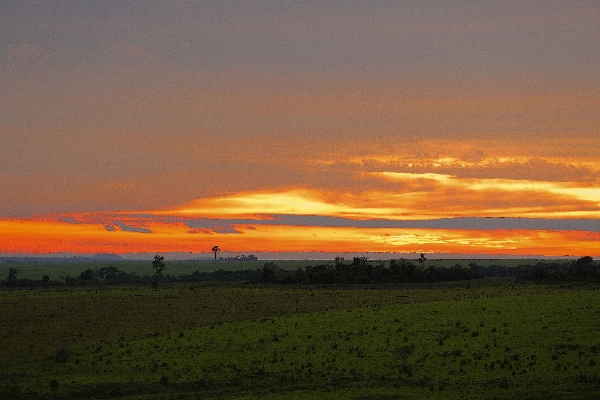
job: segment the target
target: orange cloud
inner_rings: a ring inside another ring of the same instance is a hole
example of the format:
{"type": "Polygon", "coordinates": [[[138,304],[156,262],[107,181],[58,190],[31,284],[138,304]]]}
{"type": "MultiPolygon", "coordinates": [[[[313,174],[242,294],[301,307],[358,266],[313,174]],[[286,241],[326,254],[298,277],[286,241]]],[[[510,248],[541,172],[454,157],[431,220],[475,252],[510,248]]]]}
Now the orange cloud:
{"type": "MultiPolygon", "coordinates": [[[[506,216],[524,216],[534,213],[537,217],[554,218],[558,216],[565,217],[570,213],[574,216],[596,218],[600,216],[600,187],[586,187],[575,182],[551,182],[524,180],[460,178],[451,175],[428,173],[375,172],[368,175],[388,180],[411,184],[418,183],[425,187],[425,193],[436,194],[440,189],[453,190],[453,195],[458,198],[463,197],[461,203],[463,211],[459,215],[473,215],[473,205],[477,204],[476,197],[481,196],[491,197],[495,202],[500,198],[504,204],[499,204],[498,210],[478,208],[475,212],[480,215],[501,212],[506,216]],[[543,203],[550,199],[550,204],[543,203]],[[533,207],[526,207],[531,203],[533,207]],[[532,204],[531,198],[535,199],[532,204]],[[565,211],[564,207],[570,208],[565,211]],[[469,196],[470,200],[464,196],[469,196]]],[[[418,196],[419,192],[413,189],[405,197],[409,198],[418,196]]]]}

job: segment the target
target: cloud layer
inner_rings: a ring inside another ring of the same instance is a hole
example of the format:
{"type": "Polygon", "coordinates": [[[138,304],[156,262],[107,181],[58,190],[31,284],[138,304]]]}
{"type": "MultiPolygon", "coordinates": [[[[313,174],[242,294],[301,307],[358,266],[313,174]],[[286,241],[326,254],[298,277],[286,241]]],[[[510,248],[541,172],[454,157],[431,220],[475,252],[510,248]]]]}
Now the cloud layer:
{"type": "Polygon", "coordinates": [[[201,250],[218,240],[223,248],[258,251],[317,250],[478,252],[530,254],[593,252],[600,198],[600,97],[599,7],[591,2],[546,1],[544,7],[526,2],[465,1],[399,2],[252,2],[161,1],[129,2],[51,2],[1,2],[0,7],[0,181],[7,190],[0,191],[0,252],[8,252],[201,250]]]}

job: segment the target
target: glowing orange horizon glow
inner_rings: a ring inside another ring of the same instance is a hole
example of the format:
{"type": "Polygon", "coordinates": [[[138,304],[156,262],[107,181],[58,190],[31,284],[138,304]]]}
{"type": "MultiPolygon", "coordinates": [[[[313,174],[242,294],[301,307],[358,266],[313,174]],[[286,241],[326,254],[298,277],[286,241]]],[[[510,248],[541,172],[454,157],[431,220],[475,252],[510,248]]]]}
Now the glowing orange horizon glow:
{"type": "Polygon", "coordinates": [[[98,224],[74,224],[63,222],[6,220],[0,222],[0,253],[35,253],[40,254],[60,252],[81,253],[178,252],[207,253],[216,242],[226,252],[254,252],[258,251],[275,252],[371,252],[410,253],[414,252],[439,253],[496,254],[561,256],[574,253],[597,255],[600,233],[583,231],[507,230],[424,229],[420,228],[368,228],[338,227],[244,224],[234,225],[235,233],[219,233],[209,229],[191,229],[183,224],[170,224],[156,223],[148,226],[152,233],[129,232],[120,230],[110,231],[98,224]]]}

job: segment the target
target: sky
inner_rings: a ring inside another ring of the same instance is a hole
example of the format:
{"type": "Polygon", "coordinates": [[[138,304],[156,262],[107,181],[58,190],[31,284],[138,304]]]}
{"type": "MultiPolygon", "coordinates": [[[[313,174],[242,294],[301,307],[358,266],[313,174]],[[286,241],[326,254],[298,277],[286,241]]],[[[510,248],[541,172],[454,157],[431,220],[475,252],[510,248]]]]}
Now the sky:
{"type": "Polygon", "coordinates": [[[600,3],[594,0],[552,1],[262,1],[156,0],[132,1],[5,0],[0,3],[0,237],[0,254],[103,253],[208,253],[215,244],[228,254],[262,252],[427,253],[529,256],[600,255],[600,3]]]}

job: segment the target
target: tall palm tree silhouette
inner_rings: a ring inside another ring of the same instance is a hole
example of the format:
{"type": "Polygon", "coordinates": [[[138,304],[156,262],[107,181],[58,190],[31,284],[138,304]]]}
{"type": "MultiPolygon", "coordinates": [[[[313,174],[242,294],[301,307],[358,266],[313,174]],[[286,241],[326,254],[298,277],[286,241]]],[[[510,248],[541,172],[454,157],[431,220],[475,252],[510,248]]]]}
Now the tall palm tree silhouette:
{"type": "Polygon", "coordinates": [[[215,261],[216,261],[217,253],[221,251],[219,247],[219,246],[216,245],[212,247],[211,251],[214,253],[215,257],[215,261]]]}

